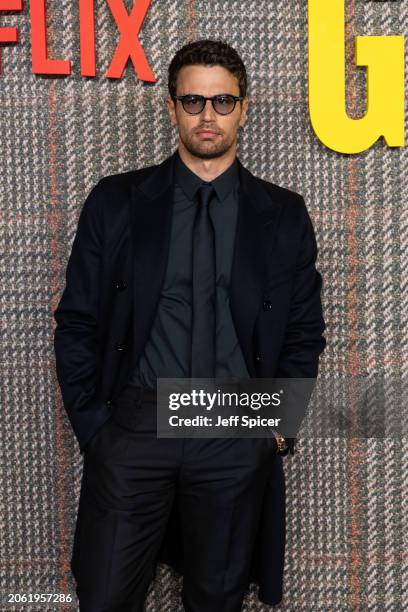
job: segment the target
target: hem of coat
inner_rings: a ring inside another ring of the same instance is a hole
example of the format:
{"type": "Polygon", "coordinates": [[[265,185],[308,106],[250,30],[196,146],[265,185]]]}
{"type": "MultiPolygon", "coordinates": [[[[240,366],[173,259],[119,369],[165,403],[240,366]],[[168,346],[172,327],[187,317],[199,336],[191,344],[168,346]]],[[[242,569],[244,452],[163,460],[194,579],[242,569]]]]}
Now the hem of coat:
{"type": "MultiPolygon", "coordinates": [[[[261,587],[258,580],[251,578],[247,588],[249,588],[250,584],[254,584],[258,585],[258,590],[257,597],[259,601],[265,604],[270,605],[275,605],[279,604],[283,600],[283,595],[281,591],[276,595],[267,595],[261,587]]],[[[169,567],[175,570],[179,575],[179,576],[183,576],[183,572],[178,564],[170,561],[167,559],[159,559],[156,563],[160,563],[169,567]]]]}
{"type": "MultiPolygon", "coordinates": [[[[274,597],[265,595],[260,588],[258,592],[258,597],[259,601],[268,605],[276,605],[282,602],[283,596],[284,595],[279,595],[274,597]]],[[[253,581],[254,583],[259,585],[259,583],[255,581],[253,581]]]]}

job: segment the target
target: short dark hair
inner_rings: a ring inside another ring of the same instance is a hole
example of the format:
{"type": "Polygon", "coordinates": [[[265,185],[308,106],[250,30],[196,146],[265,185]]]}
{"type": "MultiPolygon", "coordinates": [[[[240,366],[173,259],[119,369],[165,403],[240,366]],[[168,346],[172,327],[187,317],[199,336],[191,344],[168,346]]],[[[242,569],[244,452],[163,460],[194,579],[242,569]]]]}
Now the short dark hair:
{"type": "Polygon", "coordinates": [[[205,66],[219,65],[223,67],[233,74],[237,79],[239,84],[240,96],[245,97],[247,92],[247,76],[245,67],[243,61],[234,48],[222,41],[204,39],[188,43],[177,51],[170,64],[168,70],[168,87],[171,98],[175,100],[178,73],[183,66],[194,65],[207,65],[205,66]]]}

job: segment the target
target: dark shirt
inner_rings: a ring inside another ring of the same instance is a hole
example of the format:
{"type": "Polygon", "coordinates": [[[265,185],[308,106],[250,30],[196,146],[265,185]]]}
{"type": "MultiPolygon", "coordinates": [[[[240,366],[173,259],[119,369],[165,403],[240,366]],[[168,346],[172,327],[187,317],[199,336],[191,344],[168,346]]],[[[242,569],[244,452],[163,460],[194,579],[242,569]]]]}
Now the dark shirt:
{"type": "MultiPolygon", "coordinates": [[[[152,331],[130,382],[131,385],[142,383],[147,386],[155,389],[157,377],[185,378],[190,376],[191,351],[192,291],[192,237],[193,225],[197,204],[196,193],[198,188],[206,182],[188,168],[181,159],[177,151],[175,156],[174,179],[175,185],[169,255],[165,278],[152,331]]],[[[210,205],[210,214],[215,230],[216,262],[216,377],[249,377],[249,376],[233,323],[230,308],[229,289],[238,207],[239,174],[236,159],[228,168],[211,182],[216,192],[216,197],[210,205]]]]}

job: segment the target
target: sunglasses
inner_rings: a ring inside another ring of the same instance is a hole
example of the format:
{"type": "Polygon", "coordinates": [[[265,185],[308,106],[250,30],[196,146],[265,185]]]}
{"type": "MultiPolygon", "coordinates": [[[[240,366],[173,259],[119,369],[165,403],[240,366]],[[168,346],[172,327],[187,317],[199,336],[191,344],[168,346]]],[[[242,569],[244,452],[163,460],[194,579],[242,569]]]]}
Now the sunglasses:
{"type": "Polygon", "coordinates": [[[205,97],[201,95],[188,94],[181,96],[174,96],[175,99],[181,101],[184,110],[191,115],[195,115],[201,113],[205,106],[207,100],[211,100],[214,110],[221,115],[227,115],[233,112],[236,106],[236,102],[245,99],[242,97],[229,94],[221,94],[210,97],[205,97]]]}

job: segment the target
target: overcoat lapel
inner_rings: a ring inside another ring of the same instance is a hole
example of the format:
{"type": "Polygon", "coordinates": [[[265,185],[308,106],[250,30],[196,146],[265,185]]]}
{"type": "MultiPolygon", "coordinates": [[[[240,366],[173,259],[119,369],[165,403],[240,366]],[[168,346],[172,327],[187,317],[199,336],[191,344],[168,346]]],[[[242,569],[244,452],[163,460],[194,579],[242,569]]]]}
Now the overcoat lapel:
{"type": "MultiPolygon", "coordinates": [[[[137,361],[150,334],[166,272],[170,243],[173,195],[174,185],[173,181],[174,153],[148,174],[147,178],[137,185],[132,185],[131,226],[131,235],[133,255],[133,313],[134,345],[133,358],[137,361]]],[[[240,177],[239,205],[231,275],[230,296],[230,304],[232,316],[238,338],[248,367],[252,370],[251,344],[254,325],[259,309],[262,305],[262,297],[273,261],[271,257],[273,242],[274,230],[281,205],[271,197],[254,176],[237,159],[240,177]]]]}
{"type": "Polygon", "coordinates": [[[166,270],[170,243],[173,193],[174,188],[173,179],[174,154],[156,167],[139,185],[132,185],[131,222],[132,226],[130,234],[132,242],[133,258],[133,320],[134,342],[133,358],[137,361],[150,334],[166,270]]]}
{"type": "Polygon", "coordinates": [[[262,307],[263,295],[267,285],[268,278],[273,270],[274,260],[272,253],[276,226],[281,204],[272,198],[256,177],[237,160],[240,178],[240,188],[239,203],[230,286],[230,308],[236,332],[250,375],[255,375],[255,368],[253,362],[252,340],[255,322],[258,314],[262,307]]]}

